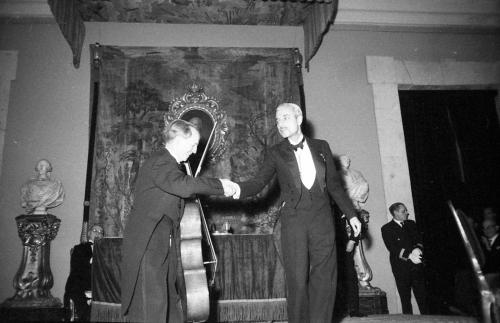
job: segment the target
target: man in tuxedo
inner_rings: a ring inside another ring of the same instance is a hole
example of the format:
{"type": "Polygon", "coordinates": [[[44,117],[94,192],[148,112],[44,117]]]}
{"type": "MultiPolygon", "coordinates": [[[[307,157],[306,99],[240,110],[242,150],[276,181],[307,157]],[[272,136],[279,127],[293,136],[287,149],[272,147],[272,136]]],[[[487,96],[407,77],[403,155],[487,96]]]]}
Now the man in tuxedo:
{"type": "Polygon", "coordinates": [[[91,227],[87,232],[87,241],[74,246],[71,253],[70,262],[70,272],[65,287],[64,302],[66,308],[70,308],[70,300],[73,301],[74,311],[74,316],[72,319],[76,321],[90,321],[90,304],[89,306],[91,287],[91,269],[93,249],[93,242],[103,237],[103,231],[102,227],[96,224],[91,227]]]}
{"type": "Polygon", "coordinates": [[[395,279],[397,288],[401,301],[403,314],[413,314],[411,299],[412,288],[421,314],[428,314],[425,293],[425,284],[422,260],[423,246],[421,236],[414,221],[408,219],[409,214],[406,207],[403,203],[398,202],[393,204],[388,208],[394,219],[383,226],[381,230],[384,243],[390,253],[390,262],[395,279]]]}
{"type": "Polygon", "coordinates": [[[346,194],[340,177],[336,169],[330,147],[326,141],[307,138],[302,134],[301,127],[303,116],[299,106],[292,103],[283,103],[277,107],[276,114],[277,129],[284,140],[267,150],[263,164],[255,178],[249,181],[240,183],[234,198],[246,197],[258,194],[276,174],[281,192],[280,200],[281,245],[287,288],[288,322],[293,323],[328,323],[332,321],[337,281],[337,270],[334,220],[330,203],[330,197],[337,203],[343,213],[348,217],[356,235],[360,232],[361,226],[351,201],[346,194]]]}
{"type": "Polygon", "coordinates": [[[134,204],[125,229],[122,248],[121,286],[122,312],[128,322],[169,322],[176,323],[185,321],[181,299],[183,292],[182,273],[180,260],[180,222],[184,208],[184,199],[198,194],[211,195],[233,195],[234,193],[224,180],[188,176],[181,169],[180,164],[196,151],[201,135],[194,125],[184,120],[174,120],[165,130],[165,148],[153,154],[140,168],[135,186],[135,197],[134,204]]]}
{"type": "Polygon", "coordinates": [[[500,228],[495,218],[488,218],[482,221],[483,239],[485,247],[485,262],[483,268],[483,272],[488,274],[491,273],[500,273],[500,240],[499,236],[500,228]]]}

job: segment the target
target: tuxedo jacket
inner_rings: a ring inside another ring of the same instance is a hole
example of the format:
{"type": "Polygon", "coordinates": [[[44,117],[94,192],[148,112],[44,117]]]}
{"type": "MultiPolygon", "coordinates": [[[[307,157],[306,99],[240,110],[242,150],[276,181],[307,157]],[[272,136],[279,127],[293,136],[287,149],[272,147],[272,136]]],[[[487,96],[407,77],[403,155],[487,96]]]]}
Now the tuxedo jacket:
{"type": "MultiPolygon", "coordinates": [[[[288,140],[286,139],[268,149],[265,156],[264,161],[257,175],[251,180],[246,182],[240,183],[241,193],[240,197],[245,197],[254,195],[258,193],[276,176],[280,187],[280,195],[282,209],[293,212],[300,200],[302,192],[302,185],[297,161],[293,150],[288,140]]],[[[336,168],[331,150],[327,142],[323,140],[315,139],[305,138],[310,149],[316,170],[316,178],[321,190],[332,198],[344,214],[350,219],[356,215],[353,205],[346,193],[339,173],[336,168]]]]}
{"type": "Polygon", "coordinates": [[[483,268],[483,272],[486,273],[500,273],[500,234],[495,240],[493,244],[490,246],[489,250],[485,250],[485,263],[483,268]]]}
{"type": "Polygon", "coordinates": [[[393,220],[382,226],[381,230],[384,243],[390,254],[390,261],[392,269],[395,274],[411,269],[411,267],[415,265],[408,257],[414,248],[420,248],[423,252],[423,246],[421,236],[414,221],[410,220],[406,220],[403,228],[396,222],[393,220]]]}
{"type": "MultiPolygon", "coordinates": [[[[158,223],[165,217],[169,217],[178,230],[184,207],[184,198],[192,197],[196,194],[209,195],[220,195],[224,193],[222,185],[218,179],[188,176],[183,172],[175,159],[168,151],[164,149],[153,154],[140,168],[135,185],[134,202],[125,230],[122,248],[122,291],[122,313],[126,314],[133,296],[134,288],[138,278],[140,264],[154,230],[158,223]]],[[[169,246],[165,246],[165,258],[168,252],[169,246]]]]}

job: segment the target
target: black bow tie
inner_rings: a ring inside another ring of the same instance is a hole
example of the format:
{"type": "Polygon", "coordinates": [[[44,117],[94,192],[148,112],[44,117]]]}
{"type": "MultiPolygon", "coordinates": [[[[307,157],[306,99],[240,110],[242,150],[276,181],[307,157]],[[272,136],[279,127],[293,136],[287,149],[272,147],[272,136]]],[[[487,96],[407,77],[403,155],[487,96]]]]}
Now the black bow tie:
{"type": "Polygon", "coordinates": [[[294,145],[290,143],[291,146],[294,151],[297,151],[298,148],[303,149],[303,145],[305,140],[305,137],[303,137],[303,138],[298,144],[294,145]]]}

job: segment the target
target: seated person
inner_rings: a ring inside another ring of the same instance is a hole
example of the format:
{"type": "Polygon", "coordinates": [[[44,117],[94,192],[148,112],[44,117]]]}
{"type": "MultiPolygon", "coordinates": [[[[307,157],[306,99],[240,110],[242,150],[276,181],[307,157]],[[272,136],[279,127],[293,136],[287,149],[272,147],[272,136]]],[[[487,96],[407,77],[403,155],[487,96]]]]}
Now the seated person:
{"type": "Polygon", "coordinates": [[[483,273],[487,274],[490,273],[500,273],[500,239],[499,237],[500,227],[497,221],[492,218],[487,218],[482,222],[483,236],[482,242],[483,241],[485,253],[485,263],[483,269],[483,273]]]}
{"type": "Polygon", "coordinates": [[[73,247],[71,254],[70,267],[70,273],[65,286],[64,304],[66,308],[70,308],[70,300],[72,300],[74,304],[74,321],[90,321],[90,305],[89,305],[91,286],[91,269],[93,245],[94,241],[103,237],[103,230],[101,226],[97,225],[93,225],[87,232],[88,242],[83,242],[73,247]]]}
{"type": "Polygon", "coordinates": [[[482,220],[490,220],[497,221],[497,224],[499,220],[498,216],[498,213],[495,207],[491,206],[487,206],[482,209],[482,220]]]}

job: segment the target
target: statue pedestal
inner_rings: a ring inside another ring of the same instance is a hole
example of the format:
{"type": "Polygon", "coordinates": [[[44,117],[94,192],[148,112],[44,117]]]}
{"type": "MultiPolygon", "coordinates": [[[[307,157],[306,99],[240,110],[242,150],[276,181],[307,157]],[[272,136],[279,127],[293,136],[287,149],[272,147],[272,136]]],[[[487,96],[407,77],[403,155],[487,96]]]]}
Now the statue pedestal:
{"type": "Polygon", "coordinates": [[[0,307],[21,308],[43,308],[62,307],[61,301],[51,295],[50,290],[53,285],[53,278],[50,266],[50,243],[57,235],[61,220],[50,214],[39,214],[35,215],[21,215],[16,218],[17,227],[19,236],[23,244],[23,250],[22,261],[13,281],[14,287],[16,291],[14,296],[1,303],[0,307]]]}
{"type": "Polygon", "coordinates": [[[388,310],[387,303],[386,293],[377,287],[373,287],[370,289],[364,289],[360,288],[359,293],[359,309],[360,313],[367,315],[382,314],[389,314],[388,310]]]}
{"type": "Polygon", "coordinates": [[[371,268],[368,263],[364,254],[363,239],[361,239],[355,247],[353,258],[354,258],[355,268],[357,273],[360,289],[364,289],[369,290],[375,288],[371,286],[370,282],[373,277],[371,268]]]}

